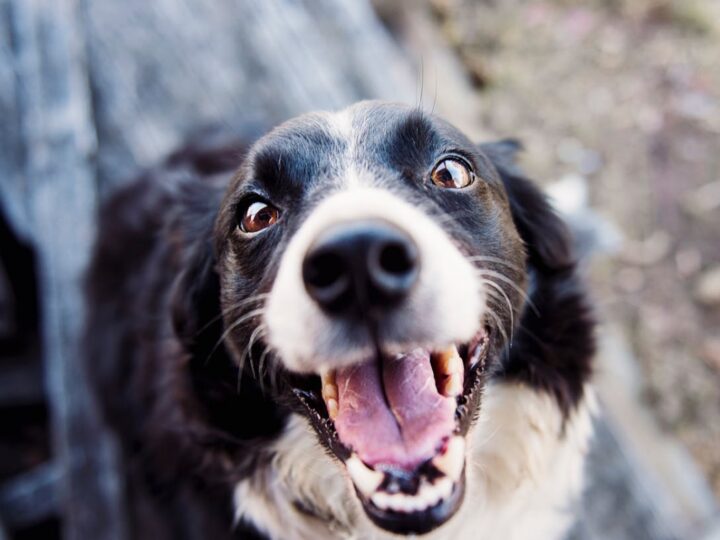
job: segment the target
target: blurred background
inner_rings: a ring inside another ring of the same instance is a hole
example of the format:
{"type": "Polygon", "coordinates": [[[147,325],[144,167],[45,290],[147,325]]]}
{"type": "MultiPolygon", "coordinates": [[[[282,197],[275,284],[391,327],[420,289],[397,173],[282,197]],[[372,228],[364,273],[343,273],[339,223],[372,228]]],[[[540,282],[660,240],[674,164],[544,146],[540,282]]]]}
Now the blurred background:
{"type": "Polygon", "coordinates": [[[191,134],[204,129],[210,142],[236,131],[257,132],[308,109],[335,109],[365,97],[401,100],[443,115],[478,140],[512,136],[523,141],[522,166],[543,185],[573,228],[601,320],[596,385],[602,409],[588,466],[589,484],[573,539],[720,539],[720,69],[720,2],[714,0],[367,0],[0,0],[0,539],[127,539],[114,437],[105,430],[89,395],[78,344],[83,318],[81,283],[100,202],[114,189],[165,156],[191,134]]]}

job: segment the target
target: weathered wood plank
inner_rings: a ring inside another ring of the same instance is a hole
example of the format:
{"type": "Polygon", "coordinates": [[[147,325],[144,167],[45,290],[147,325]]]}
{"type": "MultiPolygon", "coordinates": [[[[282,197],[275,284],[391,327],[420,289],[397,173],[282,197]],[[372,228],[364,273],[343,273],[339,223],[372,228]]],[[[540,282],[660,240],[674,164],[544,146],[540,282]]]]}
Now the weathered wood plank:
{"type": "Polygon", "coordinates": [[[111,186],[133,174],[138,165],[148,166],[176,147],[188,132],[208,123],[236,125],[260,120],[266,126],[308,110],[336,108],[363,98],[380,97],[411,102],[416,99],[417,80],[413,69],[379,23],[368,2],[352,0],[249,0],[241,3],[234,0],[154,2],[143,0],[109,0],[84,3],[89,45],[89,68],[95,98],[93,112],[99,138],[98,163],[101,180],[111,186]]]}
{"type": "Polygon", "coordinates": [[[11,0],[3,15],[9,17],[16,82],[15,99],[21,121],[18,130],[24,161],[18,172],[25,183],[24,189],[33,239],[37,251],[40,289],[43,302],[42,333],[47,388],[50,399],[55,457],[61,480],[58,491],[63,517],[64,537],[70,539],[124,539],[124,520],[119,502],[120,487],[111,437],[102,428],[83,372],[79,345],[84,313],[80,283],[90,249],[94,227],[96,196],[91,157],[95,147],[95,136],[88,107],[89,99],[83,54],[82,31],[77,25],[77,4],[71,0],[11,0]]]}
{"type": "Polygon", "coordinates": [[[18,101],[23,99],[24,93],[19,87],[18,66],[14,49],[15,33],[12,23],[12,0],[0,0],[0,116],[1,120],[0,125],[0,212],[7,216],[16,234],[27,240],[31,237],[28,206],[28,202],[25,196],[26,184],[23,174],[24,152],[21,130],[22,116],[18,101]]]}
{"type": "Polygon", "coordinates": [[[52,463],[47,463],[27,473],[16,477],[0,486],[0,520],[8,530],[20,529],[36,524],[58,514],[58,490],[61,479],[61,469],[52,463]]]}

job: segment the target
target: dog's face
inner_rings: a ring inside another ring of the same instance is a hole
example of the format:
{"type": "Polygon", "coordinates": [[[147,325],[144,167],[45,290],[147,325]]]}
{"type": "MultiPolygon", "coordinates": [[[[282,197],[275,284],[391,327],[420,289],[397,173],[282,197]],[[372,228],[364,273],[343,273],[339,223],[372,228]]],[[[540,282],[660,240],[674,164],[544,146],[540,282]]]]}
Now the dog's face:
{"type": "Polygon", "coordinates": [[[288,122],[257,141],[231,185],[215,227],[227,345],[239,363],[250,362],[257,377],[265,379],[268,372],[279,398],[291,396],[315,428],[320,439],[341,462],[367,515],[381,528],[400,533],[425,533],[450,519],[463,501],[467,433],[479,410],[483,384],[512,331],[513,314],[520,313],[526,280],[524,248],[513,221],[503,183],[488,157],[457,130],[442,120],[405,106],[369,102],[332,114],[311,114],[288,122]]]}

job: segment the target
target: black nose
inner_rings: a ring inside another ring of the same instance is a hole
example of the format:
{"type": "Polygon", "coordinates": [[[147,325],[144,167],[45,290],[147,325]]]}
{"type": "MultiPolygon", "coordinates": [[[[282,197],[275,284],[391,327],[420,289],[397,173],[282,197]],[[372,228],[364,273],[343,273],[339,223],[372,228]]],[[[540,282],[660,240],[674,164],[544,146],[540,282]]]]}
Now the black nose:
{"type": "Polygon", "coordinates": [[[338,225],[327,231],[316,240],[306,255],[302,270],[304,282],[309,295],[326,311],[335,313],[388,308],[400,302],[410,291],[417,278],[419,268],[418,253],[415,243],[404,233],[398,229],[382,222],[364,221],[338,225]]]}

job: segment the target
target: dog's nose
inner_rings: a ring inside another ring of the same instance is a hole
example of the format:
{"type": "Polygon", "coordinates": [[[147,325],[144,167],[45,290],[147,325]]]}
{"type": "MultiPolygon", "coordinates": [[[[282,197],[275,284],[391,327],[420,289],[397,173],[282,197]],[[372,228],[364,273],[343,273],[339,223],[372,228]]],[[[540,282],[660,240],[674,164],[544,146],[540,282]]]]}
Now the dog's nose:
{"type": "Polygon", "coordinates": [[[307,252],[302,269],[304,283],[309,294],[324,310],[333,313],[389,308],[398,303],[408,294],[417,278],[419,269],[418,251],[416,245],[408,235],[397,228],[379,221],[362,221],[338,225],[320,235],[307,252]]]}

